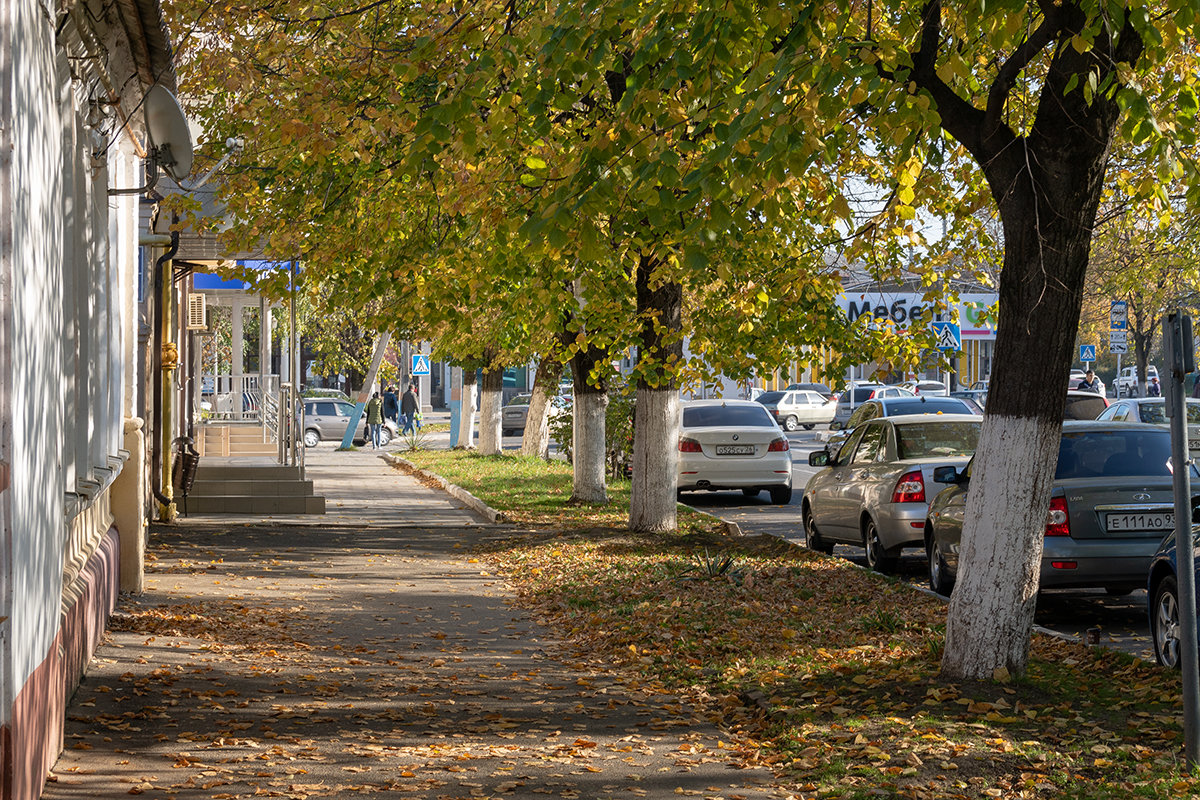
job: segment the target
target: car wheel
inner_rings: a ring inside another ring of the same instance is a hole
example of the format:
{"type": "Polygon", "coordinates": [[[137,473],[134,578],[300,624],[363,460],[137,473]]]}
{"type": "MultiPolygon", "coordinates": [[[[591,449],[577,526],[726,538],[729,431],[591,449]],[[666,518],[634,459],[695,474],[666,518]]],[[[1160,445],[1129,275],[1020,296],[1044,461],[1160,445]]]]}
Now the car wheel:
{"type": "Polygon", "coordinates": [[[951,595],[954,585],[954,581],[950,574],[948,566],[945,561],[940,545],[935,538],[931,536],[927,546],[928,567],[930,588],[936,593],[947,597],[951,595]]]}
{"type": "Polygon", "coordinates": [[[879,536],[877,527],[873,520],[868,518],[864,531],[864,545],[868,566],[874,571],[887,574],[895,571],[897,561],[896,557],[889,555],[883,546],[879,536]]]}
{"type": "Polygon", "coordinates": [[[309,448],[316,447],[319,443],[321,439],[317,430],[313,429],[309,429],[305,431],[303,439],[304,445],[309,448]]]}
{"type": "Polygon", "coordinates": [[[789,416],[785,418],[783,427],[788,431],[795,431],[798,426],[798,422],[795,416],[789,416]]]}
{"type": "Polygon", "coordinates": [[[810,509],[806,506],[803,513],[803,523],[806,540],[806,546],[811,550],[826,554],[831,554],[833,549],[833,545],[827,542],[822,538],[817,529],[810,509]]]}
{"type": "Polygon", "coordinates": [[[792,493],[792,488],[790,485],[781,487],[771,487],[769,490],[771,502],[776,505],[785,505],[791,503],[792,493]]]}
{"type": "Polygon", "coordinates": [[[1178,590],[1176,579],[1169,576],[1162,580],[1155,591],[1151,617],[1151,632],[1157,663],[1173,669],[1180,669],[1180,642],[1178,590]]]}
{"type": "Polygon", "coordinates": [[[802,427],[806,430],[813,430],[815,426],[815,424],[804,424],[802,427]]]}
{"type": "Polygon", "coordinates": [[[761,490],[756,488],[745,488],[741,490],[743,495],[748,498],[752,498],[756,497],[760,494],[761,490]]]}
{"type": "Polygon", "coordinates": [[[391,432],[385,427],[381,427],[379,436],[380,440],[380,447],[385,447],[390,444],[392,437],[391,432]]]}

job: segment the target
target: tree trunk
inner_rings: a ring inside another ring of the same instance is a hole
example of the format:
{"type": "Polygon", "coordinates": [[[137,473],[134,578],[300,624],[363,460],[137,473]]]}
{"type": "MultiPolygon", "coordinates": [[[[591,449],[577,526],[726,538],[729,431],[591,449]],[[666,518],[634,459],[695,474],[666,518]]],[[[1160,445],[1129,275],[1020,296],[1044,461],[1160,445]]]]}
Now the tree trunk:
{"type": "Polygon", "coordinates": [[[682,286],[675,281],[664,281],[654,273],[659,264],[657,259],[641,254],[637,267],[636,284],[638,312],[642,324],[638,357],[649,362],[640,364],[635,415],[629,529],[641,532],[674,530],[676,526],[679,417],[679,397],[673,370],[682,358],[682,286]]]}
{"type": "Polygon", "coordinates": [[[561,365],[554,356],[554,350],[543,357],[538,367],[531,396],[521,448],[522,455],[534,456],[549,459],[549,417],[551,409],[550,398],[556,394],[561,371],[561,365]]]}
{"type": "Polygon", "coordinates": [[[453,446],[460,448],[470,449],[474,447],[474,432],[476,412],[475,404],[476,386],[477,382],[475,369],[464,368],[463,373],[460,408],[460,423],[458,427],[458,437],[453,446]]]}
{"type": "Polygon", "coordinates": [[[479,452],[484,455],[499,455],[502,450],[502,433],[503,367],[484,370],[481,388],[481,400],[479,452]]]}
{"type": "Polygon", "coordinates": [[[1042,546],[1065,403],[1064,387],[1074,354],[1092,226],[1099,197],[1099,182],[1093,197],[1080,187],[1074,196],[1064,197],[1071,186],[1091,188],[1085,174],[1069,173],[1053,184],[1059,193],[1050,197],[1048,176],[1041,176],[1036,194],[1025,177],[1026,194],[1015,188],[999,202],[1005,225],[1005,257],[999,291],[999,326],[985,420],[975,457],[963,531],[958,582],[950,604],[941,674],[951,680],[991,680],[998,674],[1022,675],[1026,667],[1040,573],[1042,546]]]}
{"type": "Polygon", "coordinates": [[[608,400],[607,391],[597,391],[592,387],[581,386],[577,380],[575,387],[573,417],[573,491],[572,500],[591,503],[606,503],[608,499],[606,485],[606,419],[608,400]]]}

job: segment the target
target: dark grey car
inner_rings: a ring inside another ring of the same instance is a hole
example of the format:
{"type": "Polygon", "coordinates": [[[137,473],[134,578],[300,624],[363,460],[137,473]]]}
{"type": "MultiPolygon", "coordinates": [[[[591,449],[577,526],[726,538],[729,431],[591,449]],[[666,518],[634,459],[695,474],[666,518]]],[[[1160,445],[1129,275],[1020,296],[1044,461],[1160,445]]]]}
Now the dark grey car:
{"type": "MultiPolygon", "coordinates": [[[[1045,529],[1040,588],[1103,588],[1116,595],[1144,586],[1148,568],[1161,540],[1173,529],[1174,518],[1169,431],[1151,425],[1086,421],[1065,421],[1045,529]]],[[[971,464],[963,471],[950,466],[935,470],[935,480],[950,484],[933,499],[924,531],[931,589],[945,595],[952,590],[959,566],[960,542],[971,475],[971,464]]]]}

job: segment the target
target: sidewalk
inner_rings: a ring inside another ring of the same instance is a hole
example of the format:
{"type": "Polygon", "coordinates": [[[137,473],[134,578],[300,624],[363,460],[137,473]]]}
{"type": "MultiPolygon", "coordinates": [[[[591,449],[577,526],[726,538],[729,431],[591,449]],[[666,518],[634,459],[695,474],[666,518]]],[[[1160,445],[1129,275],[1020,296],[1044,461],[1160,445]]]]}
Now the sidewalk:
{"type": "Polygon", "coordinates": [[[389,468],[372,452],[340,453],[309,450],[311,475],[330,502],[330,515],[301,525],[294,519],[196,518],[153,529],[146,594],[122,600],[111,630],[68,709],[64,750],[46,786],[45,798],[294,798],[669,797],[786,798],[765,770],[735,770],[717,729],[667,697],[655,696],[612,677],[558,661],[555,637],[514,606],[510,591],[471,551],[476,544],[515,533],[511,528],[487,526],[443,495],[389,468]]]}

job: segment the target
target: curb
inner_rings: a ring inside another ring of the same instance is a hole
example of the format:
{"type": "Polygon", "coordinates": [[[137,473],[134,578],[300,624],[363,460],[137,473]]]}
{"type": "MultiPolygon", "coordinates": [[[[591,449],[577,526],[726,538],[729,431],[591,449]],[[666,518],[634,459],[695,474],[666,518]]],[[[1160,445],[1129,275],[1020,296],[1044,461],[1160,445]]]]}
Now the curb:
{"type": "Polygon", "coordinates": [[[456,499],[462,502],[493,524],[505,524],[509,522],[503,513],[495,510],[466,490],[450,482],[441,476],[423,469],[411,462],[397,455],[384,453],[380,457],[391,464],[403,467],[418,477],[432,481],[437,484],[446,492],[456,499]]]}

